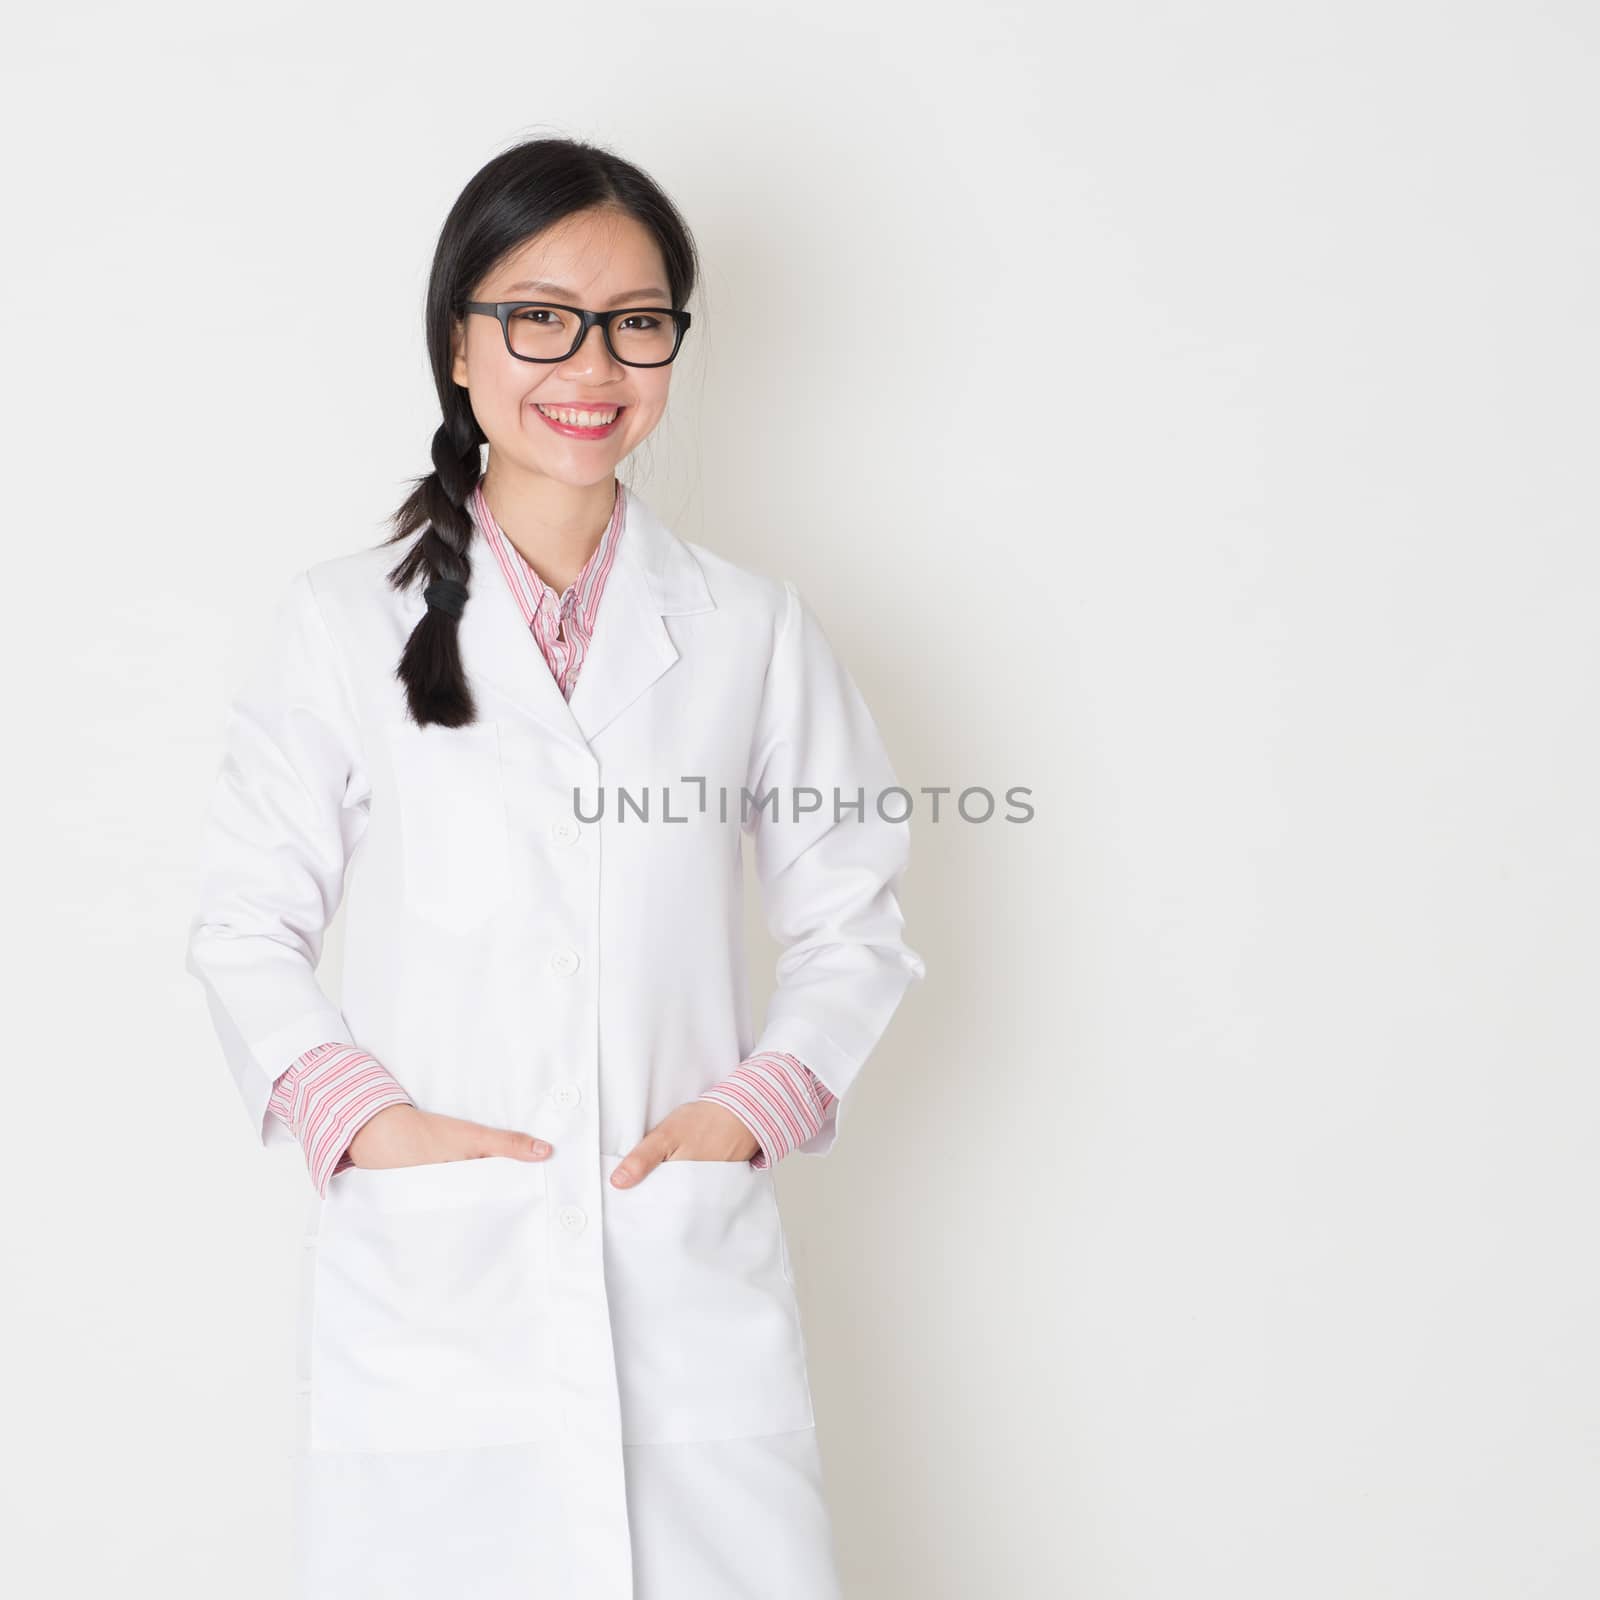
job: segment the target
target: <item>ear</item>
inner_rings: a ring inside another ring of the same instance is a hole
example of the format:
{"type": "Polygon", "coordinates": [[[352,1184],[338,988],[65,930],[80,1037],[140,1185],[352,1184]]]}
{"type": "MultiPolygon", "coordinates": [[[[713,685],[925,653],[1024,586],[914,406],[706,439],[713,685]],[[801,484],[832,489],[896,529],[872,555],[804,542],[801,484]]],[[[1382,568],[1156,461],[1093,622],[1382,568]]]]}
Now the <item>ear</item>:
{"type": "Polygon", "coordinates": [[[451,327],[452,379],[459,387],[468,388],[467,366],[465,355],[465,342],[464,319],[455,319],[451,327]]]}

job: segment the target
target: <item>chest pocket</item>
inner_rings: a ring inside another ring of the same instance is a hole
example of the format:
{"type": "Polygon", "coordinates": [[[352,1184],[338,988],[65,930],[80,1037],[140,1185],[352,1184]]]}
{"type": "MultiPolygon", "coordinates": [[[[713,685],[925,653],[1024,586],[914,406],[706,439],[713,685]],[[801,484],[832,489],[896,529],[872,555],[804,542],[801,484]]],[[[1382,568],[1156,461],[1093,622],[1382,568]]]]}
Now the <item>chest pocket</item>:
{"type": "Polygon", "coordinates": [[[452,933],[467,933],[479,926],[507,901],[510,893],[510,859],[506,788],[498,723],[480,722],[458,728],[400,722],[389,730],[401,823],[405,902],[414,914],[452,933]]]}

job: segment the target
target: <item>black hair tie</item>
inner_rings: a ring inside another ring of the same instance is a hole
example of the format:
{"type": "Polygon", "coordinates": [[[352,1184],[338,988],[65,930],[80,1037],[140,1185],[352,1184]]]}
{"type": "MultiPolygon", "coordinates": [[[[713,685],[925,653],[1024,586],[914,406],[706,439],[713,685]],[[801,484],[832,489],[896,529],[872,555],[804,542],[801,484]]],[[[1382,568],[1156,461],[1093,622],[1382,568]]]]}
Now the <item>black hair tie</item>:
{"type": "Polygon", "coordinates": [[[423,591],[423,597],[429,608],[440,611],[457,620],[462,614],[468,594],[468,587],[460,581],[446,578],[433,581],[423,591]]]}

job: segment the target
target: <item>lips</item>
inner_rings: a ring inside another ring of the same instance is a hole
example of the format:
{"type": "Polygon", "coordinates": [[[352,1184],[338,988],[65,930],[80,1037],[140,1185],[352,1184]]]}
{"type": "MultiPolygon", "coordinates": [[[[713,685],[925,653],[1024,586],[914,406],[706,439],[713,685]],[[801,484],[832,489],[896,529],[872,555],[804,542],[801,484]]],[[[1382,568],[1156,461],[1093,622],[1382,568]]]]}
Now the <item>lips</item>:
{"type": "Polygon", "coordinates": [[[588,424],[564,421],[552,416],[537,402],[531,407],[547,426],[567,437],[583,439],[599,439],[607,436],[617,428],[627,408],[619,405],[614,407],[563,406],[556,408],[570,416],[587,417],[602,416],[608,411],[614,410],[615,414],[610,421],[588,424]]]}

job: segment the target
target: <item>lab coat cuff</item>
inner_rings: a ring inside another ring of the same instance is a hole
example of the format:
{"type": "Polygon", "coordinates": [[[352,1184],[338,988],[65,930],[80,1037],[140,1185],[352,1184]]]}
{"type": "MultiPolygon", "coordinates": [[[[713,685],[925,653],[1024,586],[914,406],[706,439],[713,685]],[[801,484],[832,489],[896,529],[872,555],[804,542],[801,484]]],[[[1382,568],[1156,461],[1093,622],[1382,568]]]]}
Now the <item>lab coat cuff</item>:
{"type": "Polygon", "coordinates": [[[865,1057],[845,1049],[809,1018],[795,1014],[770,1017],[750,1056],[774,1053],[790,1055],[803,1062],[831,1096],[819,1129],[797,1145],[788,1154],[826,1155],[836,1142],[846,1099],[865,1057]]]}
{"type": "MultiPolygon", "coordinates": [[[[298,1061],[318,1046],[329,1043],[353,1045],[354,1039],[340,1012],[329,1003],[308,1012],[274,1033],[248,1042],[247,1049],[262,1073],[258,1092],[259,1102],[254,1121],[265,1143],[281,1142],[281,1132],[275,1139],[269,1130],[271,1125],[283,1126],[268,1112],[268,1104],[277,1080],[284,1070],[284,1063],[298,1061]]],[[[255,1091],[258,1085],[251,1083],[248,1088],[255,1091]]]]}

